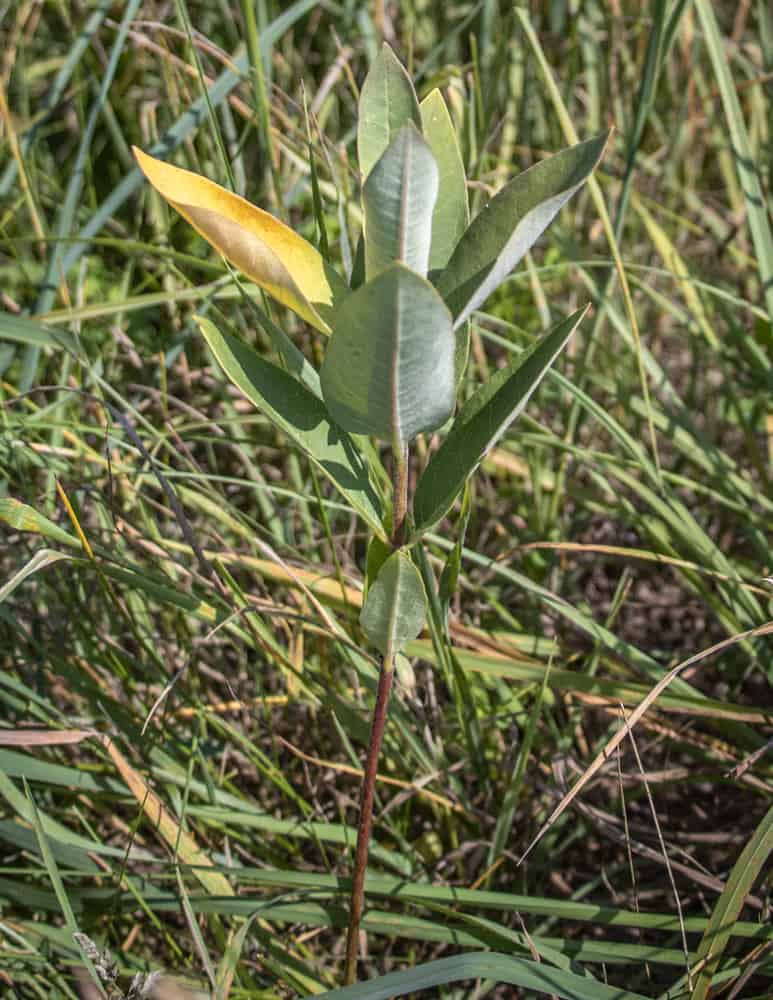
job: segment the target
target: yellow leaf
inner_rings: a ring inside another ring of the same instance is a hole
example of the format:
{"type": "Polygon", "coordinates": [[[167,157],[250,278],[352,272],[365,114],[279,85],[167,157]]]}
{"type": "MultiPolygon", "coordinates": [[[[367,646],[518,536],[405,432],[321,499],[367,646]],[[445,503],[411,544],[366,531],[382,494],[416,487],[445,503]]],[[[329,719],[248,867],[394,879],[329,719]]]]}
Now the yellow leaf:
{"type": "Polygon", "coordinates": [[[275,299],[292,309],[308,322],[323,332],[330,333],[332,316],[350,290],[345,282],[310,243],[272,215],[207,179],[154,158],[133,146],[138,164],[151,184],[215,249],[275,299]]]}

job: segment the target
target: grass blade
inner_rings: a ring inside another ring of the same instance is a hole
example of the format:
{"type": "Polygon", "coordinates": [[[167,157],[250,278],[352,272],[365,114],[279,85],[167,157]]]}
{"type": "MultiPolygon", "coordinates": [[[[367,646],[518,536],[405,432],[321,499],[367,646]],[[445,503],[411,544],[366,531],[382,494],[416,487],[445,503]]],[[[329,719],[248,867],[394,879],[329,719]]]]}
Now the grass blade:
{"type": "Polygon", "coordinates": [[[641,995],[604,985],[597,980],[588,979],[567,971],[552,968],[544,964],[487,952],[479,952],[440,960],[402,972],[389,974],[378,979],[322,994],[319,1000],[387,1000],[419,990],[469,979],[487,979],[536,991],[539,995],[552,994],[565,1000],[645,1000],[641,995]]]}
{"type": "Polygon", "coordinates": [[[712,981],[745,899],[773,849],[773,807],[771,807],[739,856],[727,880],[725,889],[715,905],[707,928],[698,947],[695,962],[705,962],[698,974],[690,1000],[704,1000],[708,996],[712,981]]]}
{"type": "Polygon", "coordinates": [[[756,253],[762,291],[771,323],[773,323],[773,239],[765,194],[761,182],[730,67],[730,63],[719,28],[714,7],[709,0],[695,0],[695,4],[714,71],[730,133],[733,155],[746,204],[749,227],[756,253]]]}

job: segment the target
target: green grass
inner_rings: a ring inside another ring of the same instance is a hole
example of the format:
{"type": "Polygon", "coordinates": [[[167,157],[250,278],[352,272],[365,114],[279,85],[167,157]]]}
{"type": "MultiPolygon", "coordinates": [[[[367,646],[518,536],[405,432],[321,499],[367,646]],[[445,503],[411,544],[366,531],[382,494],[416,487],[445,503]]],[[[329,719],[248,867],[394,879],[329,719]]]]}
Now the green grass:
{"type": "MultiPolygon", "coordinates": [[[[455,658],[420,638],[391,710],[381,764],[367,894],[365,975],[404,974],[356,995],[377,997],[423,987],[449,998],[536,996],[535,957],[556,995],[704,997],[710,985],[750,1000],[773,990],[770,919],[771,752],[730,773],[771,739],[771,554],[773,433],[771,211],[773,25],[766,5],[670,4],[550,3],[542,15],[513,14],[507,5],[145,3],[137,5],[8,5],[0,21],[5,53],[0,106],[0,736],[25,727],[64,732],[49,745],[0,747],[0,982],[9,995],[77,997],[74,973],[110,949],[123,993],[135,974],[163,968],[220,997],[303,997],[339,985],[358,788],[377,668],[355,638],[366,538],[363,524],[280,434],[225,383],[193,316],[226,324],[275,360],[279,326],[318,368],[325,344],[297,319],[244,288],[141,180],[128,151],[132,143],[235,188],[344,260],[353,257],[361,218],[354,168],[356,89],[384,32],[412,68],[420,95],[442,85],[461,135],[474,212],[516,169],[613,123],[617,131],[599,172],[475,321],[469,387],[526,348],[537,334],[589,300],[595,310],[476,481],[450,620],[455,658]],[[674,665],[734,636],[740,638],[685,668],[647,710],[629,736],[518,865],[557,803],[655,685],[674,665]],[[314,170],[310,168],[304,100],[309,108],[314,170]]],[[[429,572],[439,575],[457,534],[458,506],[430,544],[429,572]]]]}

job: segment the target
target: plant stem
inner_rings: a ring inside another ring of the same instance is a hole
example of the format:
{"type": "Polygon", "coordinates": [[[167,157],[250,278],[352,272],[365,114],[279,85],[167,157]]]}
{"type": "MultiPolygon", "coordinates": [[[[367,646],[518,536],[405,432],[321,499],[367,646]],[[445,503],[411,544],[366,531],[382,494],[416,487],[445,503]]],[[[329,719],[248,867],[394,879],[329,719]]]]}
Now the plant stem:
{"type": "Polygon", "coordinates": [[[372,722],[370,740],[361,789],[360,814],[351,892],[349,923],[347,935],[344,986],[356,982],[356,969],[359,947],[359,930],[364,904],[364,886],[371,832],[373,804],[378,760],[385,726],[388,702],[394,673],[392,655],[382,661],[372,722]]]}
{"type": "Polygon", "coordinates": [[[394,451],[393,480],[393,526],[392,543],[394,548],[399,548],[405,540],[408,506],[408,445],[403,447],[395,446],[394,451]]]}
{"type": "MultiPolygon", "coordinates": [[[[356,969],[359,947],[359,931],[364,905],[364,887],[372,825],[372,817],[378,761],[385,728],[389,698],[394,674],[394,655],[391,649],[382,657],[376,699],[371,725],[370,738],[362,781],[357,841],[352,879],[344,977],[344,986],[356,983],[356,969]]],[[[409,503],[408,476],[408,446],[395,444],[392,473],[393,495],[393,517],[392,546],[396,550],[404,543],[409,503]]]]}

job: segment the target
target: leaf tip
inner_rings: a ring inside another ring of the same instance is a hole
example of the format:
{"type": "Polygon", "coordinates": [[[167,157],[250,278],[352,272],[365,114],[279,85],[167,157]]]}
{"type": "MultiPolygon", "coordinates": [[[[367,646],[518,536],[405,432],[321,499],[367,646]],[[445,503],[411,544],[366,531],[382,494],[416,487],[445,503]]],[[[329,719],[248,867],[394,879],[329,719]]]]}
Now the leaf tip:
{"type": "Polygon", "coordinates": [[[131,145],[131,151],[140,169],[149,180],[149,176],[148,172],[153,162],[155,162],[154,158],[145,152],[139,147],[135,145],[131,145]]]}

